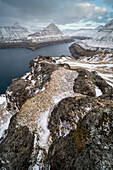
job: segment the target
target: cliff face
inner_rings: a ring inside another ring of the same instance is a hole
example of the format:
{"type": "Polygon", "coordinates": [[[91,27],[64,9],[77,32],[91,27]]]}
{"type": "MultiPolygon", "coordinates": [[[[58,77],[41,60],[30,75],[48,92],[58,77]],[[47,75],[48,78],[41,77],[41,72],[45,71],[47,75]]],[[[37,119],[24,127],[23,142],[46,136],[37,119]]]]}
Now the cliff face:
{"type": "Polygon", "coordinates": [[[74,65],[74,61],[68,57],[63,57],[57,58],[38,56],[36,59],[30,62],[30,67],[31,71],[19,79],[15,79],[12,84],[8,87],[6,92],[7,106],[7,112],[12,115],[8,129],[1,140],[0,151],[0,167],[1,169],[5,168],[9,170],[17,169],[21,170],[41,168],[46,169],[67,169],[65,170],[74,169],[112,169],[112,161],[113,157],[112,150],[113,129],[112,124],[113,118],[112,114],[113,108],[113,88],[107,84],[105,80],[99,76],[96,72],[80,68],[74,67],[62,61],[70,60],[74,65]]]}

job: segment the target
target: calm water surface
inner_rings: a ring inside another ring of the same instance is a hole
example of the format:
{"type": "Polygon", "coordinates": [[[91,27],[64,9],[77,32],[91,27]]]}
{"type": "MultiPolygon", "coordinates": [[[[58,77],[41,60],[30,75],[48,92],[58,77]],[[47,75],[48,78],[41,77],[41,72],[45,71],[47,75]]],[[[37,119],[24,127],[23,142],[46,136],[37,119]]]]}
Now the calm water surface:
{"type": "Polygon", "coordinates": [[[6,93],[5,92],[6,88],[10,85],[12,81],[11,80],[17,77],[21,77],[24,73],[28,72],[29,70],[28,66],[30,61],[31,60],[35,59],[37,56],[38,55],[50,56],[57,57],[63,55],[67,55],[71,56],[70,52],[68,47],[73,43],[66,43],[64,44],[54,45],[38,49],[34,50],[36,51],[31,51],[27,49],[22,48],[8,49],[0,49],[0,94],[6,93]]]}

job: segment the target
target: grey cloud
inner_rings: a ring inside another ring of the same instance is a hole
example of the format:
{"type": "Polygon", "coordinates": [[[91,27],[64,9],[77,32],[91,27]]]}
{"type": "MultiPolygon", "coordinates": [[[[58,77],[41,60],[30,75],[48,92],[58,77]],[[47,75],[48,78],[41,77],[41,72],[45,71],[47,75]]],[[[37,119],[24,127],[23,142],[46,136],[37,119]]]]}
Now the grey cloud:
{"type": "Polygon", "coordinates": [[[105,3],[113,8],[113,1],[111,0],[104,0],[105,3]]]}
{"type": "Polygon", "coordinates": [[[107,15],[105,11],[100,10],[96,10],[94,6],[90,6],[89,4],[89,7],[84,5],[78,5],[81,3],[91,1],[89,0],[64,0],[0,0],[0,14],[1,20],[2,22],[4,17],[5,19],[4,23],[5,22],[13,22],[18,21],[26,23],[31,22],[39,22],[39,23],[43,22],[47,23],[51,22],[55,22],[56,24],[60,24],[73,23],[81,20],[86,21],[90,20],[92,21],[94,20],[95,22],[97,18],[98,21],[98,16],[104,17],[103,16],[107,15]]]}

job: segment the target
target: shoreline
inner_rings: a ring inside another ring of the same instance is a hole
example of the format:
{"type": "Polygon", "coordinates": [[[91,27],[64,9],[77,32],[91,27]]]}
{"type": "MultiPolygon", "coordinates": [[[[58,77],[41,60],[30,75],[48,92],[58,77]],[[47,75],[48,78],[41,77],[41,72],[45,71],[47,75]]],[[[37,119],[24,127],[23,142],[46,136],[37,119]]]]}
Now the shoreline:
{"type": "Polygon", "coordinates": [[[69,48],[70,52],[75,59],[80,59],[82,57],[88,57],[93,56],[97,54],[106,53],[112,52],[112,48],[111,51],[108,51],[111,49],[102,48],[98,47],[96,48],[95,46],[95,49],[86,49],[82,47],[82,46],[77,43],[73,43],[69,48]]]}

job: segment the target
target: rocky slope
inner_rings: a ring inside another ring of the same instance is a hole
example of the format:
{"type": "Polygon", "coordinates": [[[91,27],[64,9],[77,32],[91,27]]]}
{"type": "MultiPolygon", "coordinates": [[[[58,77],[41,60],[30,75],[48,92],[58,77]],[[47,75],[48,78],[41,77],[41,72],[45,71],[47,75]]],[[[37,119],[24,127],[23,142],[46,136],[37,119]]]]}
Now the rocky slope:
{"type": "Polygon", "coordinates": [[[30,67],[31,71],[20,78],[13,80],[12,84],[7,88],[6,95],[6,102],[2,95],[0,99],[1,103],[0,108],[2,108],[4,101],[8,104],[1,110],[7,109],[7,114],[12,115],[8,129],[2,135],[0,147],[0,168],[10,170],[26,170],[45,169],[58,170],[62,169],[66,170],[77,169],[112,169],[113,167],[112,161],[113,157],[112,151],[113,143],[112,144],[113,136],[113,127],[112,123],[113,119],[113,88],[101,77],[94,71],[88,71],[88,68],[80,67],[76,61],[64,56],[57,58],[38,56],[36,59],[30,62],[30,67]]]}
{"type": "Polygon", "coordinates": [[[95,34],[93,35],[92,39],[87,40],[83,40],[78,43],[81,47],[85,49],[94,50],[103,51],[103,49],[106,49],[109,53],[109,51],[113,50],[113,20],[112,20],[107,24],[95,34]]]}

